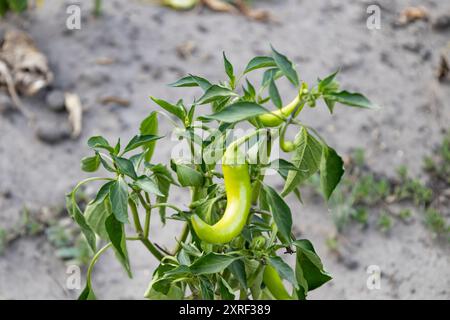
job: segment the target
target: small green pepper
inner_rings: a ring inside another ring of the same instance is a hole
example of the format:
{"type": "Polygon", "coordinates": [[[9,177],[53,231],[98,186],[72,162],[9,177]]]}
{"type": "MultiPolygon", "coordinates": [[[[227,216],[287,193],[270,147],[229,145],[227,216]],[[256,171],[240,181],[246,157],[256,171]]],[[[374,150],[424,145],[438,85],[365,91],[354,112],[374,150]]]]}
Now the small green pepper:
{"type": "Polygon", "coordinates": [[[260,123],[265,127],[276,127],[283,123],[285,118],[289,117],[293,113],[297,108],[297,110],[294,116],[296,117],[303,107],[304,104],[303,97],[304,94],[308,93],[308,89],[306,83],[302,83],[297,96],[287,105],[277,110],[258,116],[260,123]]]}
{"type": "Polygon", "coordinates": [[[289,294],[284,286],[281,278],[275,268],[269,265],[267,265],[264,270],[263,277],[263,281],[266,286],[272,295],[278,300],[292,300],[292,296],[289,294]]]}

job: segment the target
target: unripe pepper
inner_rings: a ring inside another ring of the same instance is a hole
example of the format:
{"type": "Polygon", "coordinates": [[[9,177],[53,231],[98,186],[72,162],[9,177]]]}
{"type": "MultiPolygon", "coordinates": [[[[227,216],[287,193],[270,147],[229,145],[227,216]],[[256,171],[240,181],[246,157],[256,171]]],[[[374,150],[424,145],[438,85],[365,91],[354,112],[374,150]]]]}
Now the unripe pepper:
{"type": "Polygon", "coordinates": [[[251,198],[252,192],[248,165],[245,161],[245,157],[238,149],[238,145],[246,140],[238,139],[227,148],[222,159],[222,165],[223,175],[227,200],[227,206],[221,219],[212,226],[204,222],[199,216],[195,215],[191,218],[192,225],[198,237],[203,241],[214,244],[219,244],[228,243],[241,233],[247,221],[251,205],[251,198]]]}
{"type": "Polygon", "coordinates": [[[297,95],[290,103],[283,107],[277,110],[258,116],[258,118],[263,126],[266,127],[275,127],[279,125],[284,121],[283,119],[289,116],[295,109],[299,103],[300,101],[300,95],[297,95]]]}
{"type": "Polygon", "coordinates": [[[292,300],[292,296],[289,294],[284,286],[281,278],[275,268],[269,265],[267,265],[264,270],[263,277],[263,281],[266,286],[272,295],[278,300],[292,300]]]}
{"type": "Polygon", "coordinates": [[[302,108],[304,103],[303,99],[303,95],[307,93],[308,89],[306,83],[302,83],[297,96],[287,105],[277,110],[258,116],[260,123],[265,127],[275,127],[280,125],[284,120],[284,119],[288,117],[297,109],[297,110],[294,116],[298,115],[302,108]]]}

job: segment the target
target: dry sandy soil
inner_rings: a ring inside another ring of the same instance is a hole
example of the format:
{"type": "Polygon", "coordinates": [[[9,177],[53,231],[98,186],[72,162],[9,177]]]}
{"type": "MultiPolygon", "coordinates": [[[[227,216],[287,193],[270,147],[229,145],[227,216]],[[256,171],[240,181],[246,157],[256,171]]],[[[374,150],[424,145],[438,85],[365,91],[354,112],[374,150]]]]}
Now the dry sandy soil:
{"type": "MultiPolygon", "coordinates": [[[[166,84],[190,72],[215,80],[223,79],[221,54],[223,50],[237,68],[242,68],[253,55],[269,53],[271,43],[295,62],[302,78],[310,82],[341,67],[340,80],[346,88],[364,93],[383,108],[375,112],[341,107],[331,117],[323,105],[305,112],[304,121],[316,127],[339,153],[348,154],[352,148],[365,147],[370,166],[377,172],[392,176],[399,164],[407,164],[415,175],[420,174],[422,159],[441,139],[450,122],[450,85],[438,83],[435,76],[440,52],[449,42],[450,29],[436,32],[427,21],[418,21],[403,27],[393,26],[399,12],[409,5],[422,5],[428,8],[432,18],[450,11],[450,3],[443,1],[377,1],[381,8],[381,30],[369,30],[366,26],[368,1],[308,1],[304,0],[256,1],[255,6],[267,9],[277,18],[279,24],[267,24],[250,21],[244,17],[201,10],[177,12],[141,1],[105,0],[104,16],[97,20],[90,16],[91,1],[80,1],[83,15],[81,30],[68,31],[65,26],[66,8],[71,1],[48,0],[43,8],[18,17],[9,17],[0,22],[0,31],[14,26],[28,31],[48,57],[55,76],[54,87],[75,92],[81,97],[85,111],[81,138],[52,145],[38,140],[19,113],[0,113],[0,228],[9,229],[17,225],[22,207],[62,206],[65,193],[86,174],[81,172],[79,160],[89,152],[85,142],[89,136],[101,134],[111,139],[128,139],[137,132],[140,120],[157,107],[148,100],[149,94],[171,100],[181,96],[187,101],[200,93],[169,88],[166,84]],[[131,100],[130,107],[99,104],[99,99],[110,94],[131,100]],[[191,56],[182,59],[177,53],[177,47],[188,42],[196,46],[191,56]],[[114,64],[98,65],[96,59],[113,58],[114,64]]],[[[363,231],[355,228],[345,234],[345,259],[339,262],[327,248],[324,239],[335,230],[327,209],[322,202],[307,198],[302,206],[293,198],[289,198],[298,231],[313,242],[333,280],[310,295],[310,299],[450,299],[450,247],[436,241],[424,226],[418,211],[411,225],[396,225],[388,236],[372,228],[363,231]],[[366,286],[368,265],[379,265],[382,272],[381,290],[369,290],[366,286]]],[[[80,291],[65,289],[66,267],[43,236],[22,238],[13,242],[0,259],[0,299],[63,299],[76,297],[80,291]]],[[[101,258],[94,275],[94,289],[99,298],[141,298],[157,262],[140,245],[129,244],[134,277],[129,281],[112,255],[101,258]]],[[[49,130],[60,131],[67,125],[64,114],[56,114],[49,110],[42,96],[23,100],[26,106],[37,114],[40,124],[49,130]]],[[[158,243],[170,245],[180,225],[168,224],[164,229],[155,224],[151,231],[158,243]]],[[[167,162],[173,145],[168,141],[158,145],[155,161],[167,162]]],[[[188,194],[176,192],[173,202],[186,203],[188,194]]],[[[163,120],[162,131],[170,136],[171,125],[163,120]]],[[[280,90],[289,95],[287,85],[280,90]]]]}

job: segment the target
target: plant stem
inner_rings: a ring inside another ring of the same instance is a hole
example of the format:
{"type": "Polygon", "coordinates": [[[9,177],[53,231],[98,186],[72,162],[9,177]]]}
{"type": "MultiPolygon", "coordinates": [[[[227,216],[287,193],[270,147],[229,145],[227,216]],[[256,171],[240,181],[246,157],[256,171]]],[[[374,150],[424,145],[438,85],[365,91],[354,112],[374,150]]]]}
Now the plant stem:
{"type": "Polygon", "coordinates": [[[141,203],[145,209],[146,211],[146,213],[144,225],[144,229],[143,234],[144,238],[148,238],[149,234],[150,221],[151,215],[151,210],[150,199],[147,193],[145,193],[144,192],[146,200],[141,194],[142,193],[137,193],[138,197],[139,198],[141,203]]]}
{"type": "Polygon", "coordinates": [[[148,206],[145,207],[146,211],[146,215],[144,225],[144,237],[147,238],[149,237],[150,224],[151,218],[151,208],[150,199],[147,193],[145,193],[146,198],[148,206]]]}
{"type": "Polygon", "coordinates": [[[75,194],[80,187],[84,184],[95,181],[102,180],[109,180],[111,181],[115,179],[103,177],[90,177],[92,178],[88,178],[84,180],[83,180],[76,185],[72,191],[72,194],[75,195],[75,194]]]}
{"type": "Polygon", "coordinates": [[[135,227],[136,231],[137,232],[139,236],[143,236],[144,233],[143,230],[142,226],[140,222],[138,211],[136,205],[133,200],[129,199],[128,202],[131,209],[132,214],[135,227]]]}
{"type": "Polygon", "coordinates": [[[154,257],[160,261],[164,256],[150,241],[150,240],[144,237],[144,232],[141,225],[136,205],[132,200],[129,200],[129,205],[131,209],[135,226],[135,228],[141,241],[146,247],[153,255],[154,257]]]}
{"type": "Polygon", "coordinates": [[[187,223],[186,222],[183,228],[181,236],[179,242],[178,242],[173,254],[174,256],[180,251],[182,247],[182,242],[183,244],[186,240],[189,234],[190,229],[189,228],[189,224],[187,223]]]}
{"type": "MultiPolygon", "coordinates": [[[[91,285],[91,277],[93,269],[94,266],[102,254],[108,249],[112,246],[112,243],[110,242],[96,252],[91,261],[88,267],[87,274],[87,282],[90,287],[91,285]]],[[[137,237],[127,237],[126,240],[129,241],[134,241],[141,240],[137,237]]]]}
{"type": "Polygon", "coordinates": [[[95,0],[94,6],[94,10],[93,12],[96,17],[99,17],[101,13],[101,2],[103,1],[99,0],[95,0]]]}
{"type": "Polygon", "coordinates": [[[167,207],[172,209],[178,212],[182,212],[184,211],[174,205],[167,203],[157,203],[153,205],[152,204],[151,209],[152,209],[160,207],[167,207]]]}
{"type": "Polygon", "coordinates": [[[149,239],[146,239],[141,237],[141,241],[146,247],[154,256],[156,258],[160,261],[164,258],[164,255],[151,243],[149,239]]]}

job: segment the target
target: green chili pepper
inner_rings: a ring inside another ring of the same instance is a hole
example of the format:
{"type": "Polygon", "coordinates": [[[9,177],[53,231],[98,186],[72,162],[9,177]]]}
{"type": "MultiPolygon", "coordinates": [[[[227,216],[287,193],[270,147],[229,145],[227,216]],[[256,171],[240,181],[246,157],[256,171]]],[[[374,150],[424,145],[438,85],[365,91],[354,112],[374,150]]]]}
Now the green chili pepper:
{"type": "Polygon", "coordinates": [[[238,139],[227,148],[222,159],[222,165],[223,175],[227,200],[227,205],[222,217],[218,222],[211,226],[206,223],[198,216],[194,215],[191,220],[193,228],[200,239],[206,242],[216,244],[221,244],[229,242],[239,235],[246,224],[250,209],[252,192],[248,165],[245,161],[245,157],[238,149],[238,145],[246,140],[238,139]]]}
{"type": "Polygon", "coordinates": [[[281,278],[277,272],[276,269],[269,265],[267,265],[264,270],[263,277],[263,281],[266,286],[273,296],[278,300],[292,300],[292,296],[289,294],[284,286],[281,278]]]}
{"type": "Polygon", "coordinates": [[[295,113],[294,117],[296,117],[301,110],[304,104],[303,97],[308,91],[307,84],[303,82],[298,93],[298,94],[290,103],[283,107],[277,110],[258,116],[260,123],[265,127],[275,127],[279,125],[284,122],[284,119],[288,117],[297,109],[296,113],[295,113]]]}

